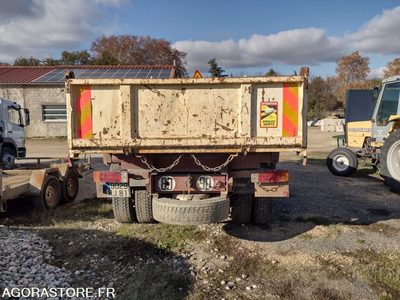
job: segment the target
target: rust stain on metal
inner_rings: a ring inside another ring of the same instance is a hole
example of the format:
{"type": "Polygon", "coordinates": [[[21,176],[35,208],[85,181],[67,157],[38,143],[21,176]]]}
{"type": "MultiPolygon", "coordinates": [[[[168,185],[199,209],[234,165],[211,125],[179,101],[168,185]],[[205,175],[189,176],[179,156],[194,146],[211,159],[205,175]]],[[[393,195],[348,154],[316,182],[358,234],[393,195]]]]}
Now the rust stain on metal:
{"type": "Polygon", "coordinates": [[[228,127],[218,123],[217,121],[216,124],[217,125],[219,126],[226,131],[233,131],[234,129],[228,127]]]}

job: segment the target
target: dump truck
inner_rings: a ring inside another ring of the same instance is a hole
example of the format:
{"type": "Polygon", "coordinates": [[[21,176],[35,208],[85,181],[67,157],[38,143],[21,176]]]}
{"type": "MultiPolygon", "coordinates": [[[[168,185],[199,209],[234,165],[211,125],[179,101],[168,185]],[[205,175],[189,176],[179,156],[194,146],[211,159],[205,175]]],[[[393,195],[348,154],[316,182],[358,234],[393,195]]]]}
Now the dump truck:
{"type": "Polygon", "coordinates": [[[344,145],[333,150],[329,154],[326,161],[329,169],[334,175],[341,176],[351,176],[357,169],[359,159],[368,160],[372,166],[377,169],[387,185],[395,192],[400,192],[400,110],[399,106],[400,86],[400,76],[395,76],[383,80],[381,87],[368,91],[349,91],[349,104],[346,109],[346,115],[349,117],[346,120],[344,145]]]}
{"type": "Polygon", "coordinates": [[[271,219],[272,198],[289,197],[289,172],[276,168],[280,152],[289,151],[304,153],[307,144],[306,123],[307,83],[308,68],[302,68],[300,76],[224,78],[124,79],[74,79],[72,73],[66,81],[66,94],[69,150],[71,158],[83,154],[102,154],[104,163],[109,166],[109,171],[93,171],[98,198],[111,198],[115,218],[120,222],[138,222],[145,223],[157,221],[172,224],[205,224],[223,221],[230,215],[234,222],[245,223],[267,224],[271,219]]]}

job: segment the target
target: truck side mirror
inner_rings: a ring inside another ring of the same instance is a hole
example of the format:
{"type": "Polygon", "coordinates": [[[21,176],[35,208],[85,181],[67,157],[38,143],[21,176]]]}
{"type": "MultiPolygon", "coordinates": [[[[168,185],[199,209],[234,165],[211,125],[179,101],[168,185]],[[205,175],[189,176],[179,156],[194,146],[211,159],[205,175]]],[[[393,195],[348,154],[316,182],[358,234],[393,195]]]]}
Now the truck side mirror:
{"type": "Polygon", "coordinates": [[[29,109],[25,108],[23,109],[25,116],[25,126],[28,126],[30,123],[30,114],[29,109]]]}
{"type": "Polygon", "coordinates": [[[372,97],[373,95],[373,101],[376,102],[379,96],[379,91],[380,91],[379,87],[374,87],[372,97]]]}

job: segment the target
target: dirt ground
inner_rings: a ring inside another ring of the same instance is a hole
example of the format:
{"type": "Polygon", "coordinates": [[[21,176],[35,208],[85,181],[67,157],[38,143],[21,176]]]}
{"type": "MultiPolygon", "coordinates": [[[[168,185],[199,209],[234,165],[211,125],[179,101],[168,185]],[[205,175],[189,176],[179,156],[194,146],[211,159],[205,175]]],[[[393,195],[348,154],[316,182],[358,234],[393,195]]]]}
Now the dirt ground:
{"type": "MultiPolygon", "coordinates": [[[[309,165],[303,166],[294,154],[284,154],[279,167],[289,169],[291,183],[290,198],[274,199],[273,221],[270,227],[234,224],[228,221],[220,224],[196,226],[174,226],[162,224],[136,224],[122,225],[113,220],[110,201],[95,199],[93,185],[90,181],[90,175],[84,179],[78,200],[52,211],[38,213],[31,210],[29,199],[22,199],[10,204],[9,212],[0,215],[0,223],[13,227],[35,231],[50,242],[56,255],[53,264],[66,267],[75,274],[73,286],[114,286],[120,299],[400,299],[400,195],[391,192],[372,169],[364,166],[351,178],[334,177],[326,168],[324,159],[327,153],[337,145],[333,133],[322,133],[316,128],[310,128],[309,133],[309,165]]],[[[27,142],[28,154],[46,151],[54,156],[66,153],[66,142],[62,140],[48,141],[31,140],[27,142]]]]}

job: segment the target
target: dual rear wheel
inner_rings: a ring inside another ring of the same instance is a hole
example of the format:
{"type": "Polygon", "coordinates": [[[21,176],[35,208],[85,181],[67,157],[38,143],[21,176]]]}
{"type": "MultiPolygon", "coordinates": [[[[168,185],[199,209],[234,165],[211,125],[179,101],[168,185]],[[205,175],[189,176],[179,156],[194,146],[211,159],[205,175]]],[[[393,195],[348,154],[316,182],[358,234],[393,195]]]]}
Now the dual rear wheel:
{"type": "Polygon", "coordinates": [[[121,197],[112,199],[112,203],[114,216],[117,221],[121,223],[150,223],[154,222],[153,214],[152,209],[152,196],[148,191],[143,189],[144,190],[134,190],[132,197],[121,197]]]}
{"type": "Polygon", "coordinates": [[[231,196],[231,206],[232,204],[231,215],[232,221],[236,223],[246,224],[251,222],[255,224],[262,225],[267,225],[271,223],[272,217],[273,198],[267,197],[256,197],[252,194],[235,194],[231,196]]]}

